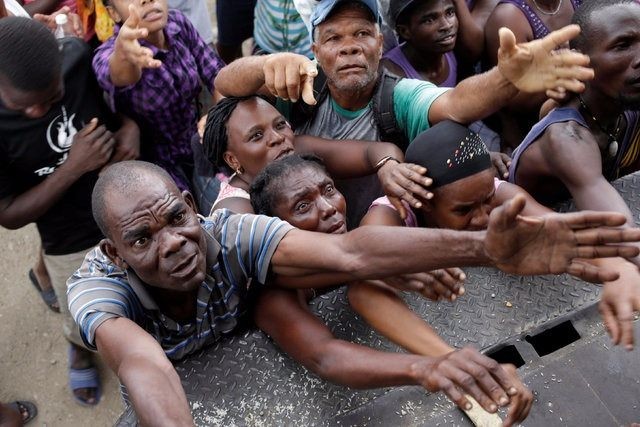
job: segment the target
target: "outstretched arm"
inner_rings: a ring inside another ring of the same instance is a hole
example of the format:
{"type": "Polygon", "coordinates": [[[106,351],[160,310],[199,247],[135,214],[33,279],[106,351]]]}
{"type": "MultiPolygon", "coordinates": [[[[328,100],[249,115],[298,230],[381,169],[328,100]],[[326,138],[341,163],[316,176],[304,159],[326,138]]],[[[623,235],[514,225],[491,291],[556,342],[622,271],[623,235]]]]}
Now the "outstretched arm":
{"type": "MultiPolygon", "coordinates": [[[[615,345],[622,345],[629,350],[633,349],[634,343],[633,323],[634,319],[634,312],[640,311],[640,272],[635,264],[621,258],[612,258],[608,259],[595,259],[590,262],[598,267],[617,272],[620,276],[614,280],[604,282],[604,288],[599,305],[599,310],[611,339],[615,345]]],[[[498,189],[496,199],[510,198],[524,193],[530,200],[531,196],[518,186],[504,182],[498,189]]],[[[528,199],[526,208],[529,215],[543,215],[553,211],[535,202],[530,203],[528,199]]],[[[587,170],[592,171],[591,166],[581,161],[574,162],[587,170]]]]}
{"type": "Polygon", "coordinates": [[[339,236],[292,230],[282,239],[272,259],[273,270],[276,274],[296,276],[328,272],[346,273],[354,280],[380,278],[457,266],[492,265],[508,273],[525,274],[557,274],[566,272],[590,281],[615,280],[619,275],[581,262],[577,258],[632,257],[638,254],[639,248],[609,244],[625,241],[637,241],[640,237],[640,230],[602,228],[622,225],[626,221],[623,215],[611,213],[585,212],[566,214],[553,214],[538,218],[519,216],[525,204],[524,198],[517,197],[492,211],[487,231],[463,232],[448,230],[365,226],[339,236]],[[411,252],[414,256],[406,257],[411,252]]]}
{"type": "Polygon", "coordinates": [[[627,226],[634,226],[633,217],[629,208],[618,192],[605,178],[602,171],[602,156],[598,144],[590,130],[586,129],[581,126],[570,126],[560,123],[549,127],[540,141],[544,160],[555,175],[566,187],[569,191],[578,209],[583,210],[605,211],[606,210],[619,212],[627,217],[627,226]]]}
{"type": "MultiPolygon", "coordinates": [[[[634,311],[640,311],[640,273],[637,266],[630,262],[621,258],[612,258],[608,259],[596,259],[589,261],[595,265],[618,273],[620,277],[616,280],[605,282],[603,291],[599,305],[599,309],[608,332],[614,344],[622,344],[629,350],[633,349],[634,342],[633,327],[634,311]]],[[[507,200],[518,194],[524,194],[527,199],[526,213],[530,215],[545,215],[553,211],[531,200],[531,196],[518,186],[508,183],[502,183],[495,194],[498,201],[507,200]]],[[[585,168],[590,171],[589,166],[585,168]]]]}
{"type": "MultiPolygon", "coordinates": [[[[494,66],[498,64],[498,55],[500,44],[499,29],[503,27],[509,28],[513,33],[517,43],[524,43],[534,39],[533,33],[531,27],[526,18],[518,6],[508,3],[503,3],[498,5],[488,19],[483,37],[486,37],[486,58],[489,65],[494,66]]],[[[509,101],[507,106],[513,108],[515,114],[523,112],[530,112],[539,107],[546,98],[545,93],[533,94],[520,92],[509,101]]]]}
{"type": "MultiPolygon", "coordinates": [[[[433,357],[442,357],[456,350],[443,341],[440,337],[427,323],[409,308],[394,290],[374,282],[369,281],[349,284],[348,295],[350,306],[370,325],[379,333],[410,352],[416,354],[433,357]]],[[[513,365],[501,365],[511,375],[518,389],[518,394],[512,397],[505,425],[518,422],[525,418],[529,412],[533,401],[533,395],[525,386],[521,384],[513,365]]]]}
{"type": "Polygon", "coordinates": [[[585,55],[566,50],[554,50],[579,34],[579,26],[572,25],[553,32],[544,38],[521,44],[516,44],[515,37],[511,31],[505,28],[500,29],[500,47],[498,55],[498,65],[488,72],[463,80],[454,89],[443,94],[436,99],[429,110],[429,122],[433,124],[448,119],[463,123],[469,123],[492,114],[501,108],[520,91],[535,93],[554,90],[561,88],[578,93],[584,90],[583,80],[593,79],[593,70],[586,68],[590,59],[585,55]]]}
{"type": "Polygon", "coordinates": [[[407,216],[406,211],[400,200],[404,200],[412,206],[419,208],[421,204],[417,197],[429,200],[433,195],[425,188],[431,184],[432,180],[425,176],[427,169],[415,164],[403,163],[404,153],[394,143],[348,140],[330,140],[307,135],[300,135],[295,137],[295,151],[300,152],[311,152],[323,159],[330,174],[337,178],[350,178],[363,176],[376,173],[381,183],[384,192],[403,217],[407,216]]]}
{"type": "Polygon", "coordinates": [[[140,16],[136,5],[130,3],[129,8],[129,16],[122,26],[114,44],[114,49],[109,59],[109,68],[111,81],[115,87],[121,87],[137,83],[140,79],[144,68],[157,68],[162,65],[161,61],[154,59],[151,49],[143,47],[139,44],[138,40],[148,36],[148,30],[145,28],[139,28],[140,16]]]}
{"type": "Polygon", "coordinates": [[[291,53],[277,53],[273,54],[240,58],[225,66],[218,74],[215,80],[215,88],[224,96],[247,96],[258,93],[267,94],[296,102],[300,99],[311,106],[316,103],[313,93],[313,80],[317,75],[317,66],[305,56],[291,53]]]}
{"type": "Polygon", "coordinates": [[[121,317],[107,320],[96,329],[96,344],[98,351],[122,383],[126,387],[137,415],[143,425],[166,426],[194,426],[188,402],[178,375],[158,343],[145,331],[129,319],[121,317]]]}
{"type": "Polygon", "coordinates": [[[451,352],[455,349],[447,344],[424,320],[419,317],[403,302],[394,289],[388,287],[381,283],[372,281],[363,281],[350,284],[348,290],[349,305],[370,325],[378,332],[400,346],[412,353],[429,356],[441,356],[451,352]]]}
{"type": "MultiPolygon", "coordinates": [[[[606,180],[602,173],[602,157],[598,144],[590,130],[580,126],[571,126],[561,123],[549,127],[540,141],[544,162],[548,165],[547,169],[552,171],[555,175],[565,186],[571,194],[577,208],[581,210],[606,211],[614,211],[624,215],[627,220],[626,227],[635,227],[633,216],[628,206],[616,189],[606,180]]],[[[636,265],[640,265],[640,260],[636,259],[632,260],[636,265]]]]}
{"type": "MultiPolygon", "coordinates": [[[[270,335],[285,352],[316,374],[333,382],[356,388],[368,388],[403,385],[421,385],[431,392],[444,391],[451,400],[462,408],[469,408],[470,403],[459,390],[472,395],[487,411],[495,412],[499,406],[506,406],[513,402],[522,402],[522,398],[528,391],[516,376],[510,375],[494,361],[469,348],[449,351],[437,357],[430,357],[382,352],[335,338],[327,327],[307,309],[302,307],[294,292],[270,288],[264,291],[260,298],[255,311],[255,321],[264,332],[270,335]]],[[[520,415],[514,421],[520,421],[526,417],[528,410],[523,411],[527,404],[520,403],[517,411],[509,411],[520,415]]],[[[511,425],[509,420],[505,425],[511,425]]]]}

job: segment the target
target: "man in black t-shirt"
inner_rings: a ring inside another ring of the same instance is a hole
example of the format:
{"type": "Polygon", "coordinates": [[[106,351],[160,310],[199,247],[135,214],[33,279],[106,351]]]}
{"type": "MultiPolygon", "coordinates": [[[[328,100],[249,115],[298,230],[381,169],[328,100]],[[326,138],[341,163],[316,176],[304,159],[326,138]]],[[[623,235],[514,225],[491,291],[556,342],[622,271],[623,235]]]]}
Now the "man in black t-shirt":
{"type": "Polygon", "coordinates": [[[108,163],[137,157],[139,150],[139,132],[136,124],[126,118],[118,119],[108,109],[92,72],[90,49],[81,39],[67,38],[58,43],[51,32],[40,23],[24,18],[11,17],[0,20],[0,146],[0,225],[10,229],[16,229],[32,222],[36,222],[45,254],[44,259],[65,318],[63,331],[70,344],[70,385],[78,402],[84,404],[96,404],[99,399],[99,380],[89,352],[84,348],[75,323],[69,314],[66,293],[66,280],[80,265],[88,249],[101,240],[101,234],[93,219],[91,211],[91,193],[100,169],[108,163]]]}

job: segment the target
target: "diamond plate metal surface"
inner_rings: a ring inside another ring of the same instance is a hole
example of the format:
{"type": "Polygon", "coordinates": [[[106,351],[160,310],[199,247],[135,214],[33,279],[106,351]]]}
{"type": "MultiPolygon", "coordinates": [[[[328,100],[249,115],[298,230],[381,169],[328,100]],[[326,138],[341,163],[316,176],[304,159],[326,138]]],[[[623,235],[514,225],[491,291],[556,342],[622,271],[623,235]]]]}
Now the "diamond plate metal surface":
{"type": "MultiPolygon", "coordinates": [[[[377,399],[398,401],[402,404],[395,407],[398,425],[406,425],[405,414],[420,408],[421,417],[438,411],[429,398],[431,407],[425,407],[425,394],[419,387],[405,387],[398,389],[354,390],[328,383],[311,374],[277,349],[273,342],[260,331],[253,330],[227,339],[201,351],[176,365],[189,401],[197,425],[248,425],[336,425],[348,413],[377,399]]],[[[410,294],[405,297],[406,302],[447,341],[456,346],[471,344],[479,348],[489,347],[592,303],[600,297],[600,287],[565,275],[553,277],[523,277],[507,275],[490,268],[467,269],[466,295],[454,303],[426,301],[410,294]]],[[[378,335],[351,311],[346,301],[344,287],[316,298],[312,303],[313,311],[322,318],[339,338],[387,351],[399,351],[397,347],[378,335]]],[[[614,184],[629,204],[638,223],[639,210],[636,202],[640,194],[640,175],[634,174],[618,181],[614,184]]],[[[130,411],[121,417],[124,424],[134,422],[135,415],[130,411]]],[[[560,210],[571,210],[571,204],[564,204],[560,210]]]]}

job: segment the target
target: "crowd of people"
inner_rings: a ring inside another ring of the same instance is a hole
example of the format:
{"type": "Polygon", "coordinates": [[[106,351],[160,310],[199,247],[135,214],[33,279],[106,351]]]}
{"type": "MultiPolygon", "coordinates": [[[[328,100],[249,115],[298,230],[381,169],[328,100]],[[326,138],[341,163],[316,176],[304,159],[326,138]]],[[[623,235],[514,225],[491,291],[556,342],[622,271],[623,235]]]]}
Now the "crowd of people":
{"type": "MultiPolygon", "coordinates": [[[[633,350],[633,314],[640,310],[639,233],[629,207],[609,182],[640,168],[640,2],[633,0],[217,0],[218,38],[214,41],[205,0],[94,0],[91,12],[73,2],[0,0],[0,225],[13,230],[35,222],[43,248],[27,275],[49,308],[61,313],[62,333],[69,343],[69,387],[79,405],[99,404],[102,389],[94,358],[100,356],[119,378],[125,404],[133,406],[142,425],[193,425],[189,404],[172,363],[230,334],[248,319],[273,339],[282,351],[325,380],[356,388],[416,385],[444,394],[464,411],[476,404],[491,413],[508,406],[505,426],[521,422],[530,412],[534,398],[512,365],[498,363],[471,347],[453,348],[403,302],[401,291],[437,301],[464,298],[464,266],[487,265],[512,274],[568,274],[604,285],[599,311],[614,344],[633,350]],[[391,353],[338,339],[306,306],[317,294],[338,285],[346,285],[350,307],[378,332],[407,351],[391,353]],[[574,199],[577,213],[554,213],[555,202],[574,199]],[[243,57],[242,44],[252,37],[253,54],[243,57]]],[[[20,426],[37,416],[36,405],[23,400],[0,404],[0,426],[20,426]]]]}

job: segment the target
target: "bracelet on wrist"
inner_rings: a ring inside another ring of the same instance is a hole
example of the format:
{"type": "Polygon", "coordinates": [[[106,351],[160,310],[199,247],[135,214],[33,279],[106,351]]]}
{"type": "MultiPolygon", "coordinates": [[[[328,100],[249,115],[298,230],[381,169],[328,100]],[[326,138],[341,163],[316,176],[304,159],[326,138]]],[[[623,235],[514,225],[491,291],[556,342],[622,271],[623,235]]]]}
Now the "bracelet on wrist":
{"type": "Polygon", "coordinates": [[[375,164],[374,169],[377,173],[388,161],[394,161],[400,164],[401,162],[397,159],[392,156],[386,156],[381,159],[375,164]]]}

